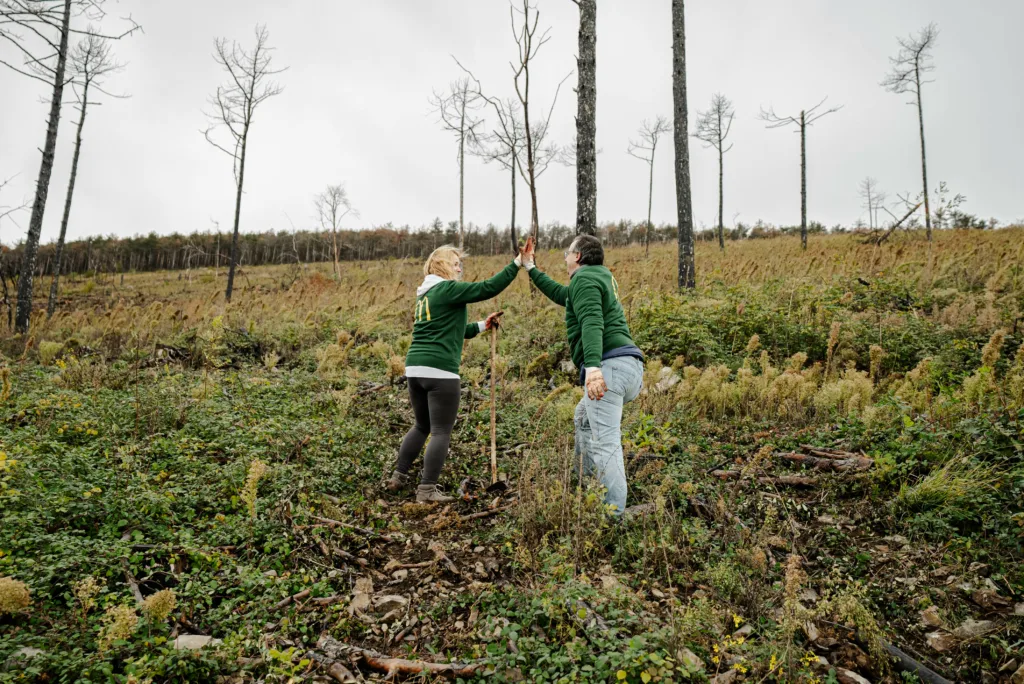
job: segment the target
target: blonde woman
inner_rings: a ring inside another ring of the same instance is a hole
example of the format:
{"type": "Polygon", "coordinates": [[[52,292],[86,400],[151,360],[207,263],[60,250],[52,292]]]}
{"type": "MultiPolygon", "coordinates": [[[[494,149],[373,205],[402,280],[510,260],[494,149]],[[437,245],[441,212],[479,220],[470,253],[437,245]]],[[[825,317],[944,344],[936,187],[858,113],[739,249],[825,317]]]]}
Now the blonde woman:
{"type": "Polygon", "coordinates": [[[464,341],[498,326],[498,312],[490,314],[484,321],[468,323],[467,304],[487,300],[499,294],[513,282],[521,266],[519,257],[490,279],[476,283],[461,282],[463,271],[463,253],[455,247],[443,246],[432,252],[424,266],[425,279],[417,289],[412,342],[406,358],[406,374],[415,422],[404,438],[400,447],[394,471],[385,487],[396,492],[408,485],[411,466],[429,438],[416,497],[417,502],[446,502],[454,500],[439,491],[437,483],[448,453],[451,434],[458,411],[461,389],[459,372],[464,341]]]}

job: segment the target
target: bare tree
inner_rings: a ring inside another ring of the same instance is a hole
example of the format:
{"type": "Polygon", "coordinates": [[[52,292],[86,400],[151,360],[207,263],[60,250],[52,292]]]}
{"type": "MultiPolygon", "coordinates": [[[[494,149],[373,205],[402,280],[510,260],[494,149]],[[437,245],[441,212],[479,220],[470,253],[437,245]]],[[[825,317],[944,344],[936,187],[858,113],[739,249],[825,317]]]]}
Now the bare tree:
{"type": "Polygon", "coordinates": [[[596,0],[572,0],[578,7],[580,11],[577,66],[578,70],[576,134],[577,208],[576,235],[583,233],[594,235],[597,231],[596,209],[597,205],[596,130],[596,25],[597,5],[596,0]]]}
{"type": "MultiPolygon", "coordinates": [[[[525,0],[522,11],[510,6],[513,34],[517,44],[518,64],[510,62],[518,104],[518,109],[509,99],[504,102],[484,93],[480,81],[456,59],[457,63],[473,81],[477,92],[493,109],[497,118],[497,126],[492,135],[499,135],[501,139],[499,146],[514,159],[516,167],[529,186],[531,197],[531,235],[538,240],[539,230],[537,195],[537,181],[552,161],[562,161],[563,155],[558,145],[549,140],[550,126],[561,88],[571,72],[559,82],[546,115],[530,123],[529,88],[529,65],[548,38],[549,29],[537,37],[539,12],[525,0]],[[522,27],[516,28],[516,12],[522,15],[522,27]]],[[[519,252],[514,221],[510,230],[514,253],[519,252]]]]}
{"type": "Polygon", "coordinates": [[[471,149],[471,153],[481,158],[487,163],[494,162],[509,171],[511,184],[511,216],[510,221],[513,251],[518,248],[515,234],[517,178],[526,138],[521,113],[521,107],[518,102],[510,98],[492,101],[497,117],[497,124],[490,132],[479,135],[479,144],[471,149]]]}
{"type": "Polygon", "coordinates": [[[872,231],[879,226],[879,210],[884,208],[884,204],[887,198],[887,194],[878,189],[877,181],[873,178],[867,177],[859,184],[859,195],[865,202],[863,206],[867,209],[869,214],[868,221],[869,227],[872,231]]]}
{"type": "Polygon", "coordinates": [[[63,93],[67,80],[66,72],[69,40],[72,35],[95,36],[115,40],[129,35],[140,28],[129,16],[126,20],[129,27],[119,34],[105,35],[92,28],[78,29],[71,21],[85,19],[98,22],[105,17],[102,0],[0,0],[0,44],[13,46],[17,61],[0,57],[0,64],[23,76],[39,81],[51,90],[50,107],[40,166],[18,282],[15,328],[18,332],[27,333],[30,323],[34,279],[40,236],[54,162],[63,93]]]}
{"type": "Polygon", "coordinates": [[[827,98],[826,98],[813,107],[801,111],[798,118],[794,116],[782,117],[776,114],[773,108],[766,110],[762,107],[759,118],[767,123],[766,128],[774,129],[794,125],[798,127],[801,144],[801,245],[804,250],[807,246],[807,200],[806,171],[807,167],[806,158],[806,128],[823,117],[840,110],[842,106],[838,106],[822,111],[818,111],[827,98]]]}
{"type": "Polygon", "coordinates": [[[268,99],[281,93],[283,88],[270,78],[286,70],[272,68],[272,49],[268,45],[269,35],[265,26],[257,25],[255,32],[256,44],[251,50],[245,50],[238,43],[221,38],[216,40],[214,59],[227,73],[229,78],[225,85],[220,86],[208,102],[214,109],[206,114],[212,125],[202,132],[209,143],[232,159],[236,190],[235,213],[227,284],[225,298],[231,300],[238,255],[240,216],[247,148],[251,126],[256,108],[268,99]],[[228,131],[227,143],[223,144],[214,137],[215,131],[222,127],[228,131]]]}
{"type": "Polygon", "coordinates": [[[649,254],[650,236],[652,227],[651,218],[653,191],[653,177],[655,154],[660,137],[670,131],[671,127],[667,118],[663,116],[658,116],[653,123],[644,120],[638,133],[639,141],[630,140],[626,151],[632,156],[646,162],[649,167],[649,186],[647,219],[645,230],[645,254],[649,254]]]}
{"type": "Polygon", "coordinates": [[[52,317],[57,303],[62,260],[77,176],[82,144],[82,137],[88,106],[99,102],[90,102],[90,89],[109,95],[102,87],[102,79],[123,67],[114,61],[110,52],[110,43],[105,39],[93,34],[88,34],[75,47],[70,55],[71,69],[71,84],[74,89],[80,116],[77,126],[75,144],[63,215],[53,263],[51,284],[47,306],[47,318],[52,317]]]}
{"type": "Polygon", "coordinates": [[[324,231],[330,230],[332,234],[333,246],[332,250],[334,275],[336,279],[340,277],[339,263],[338,230],[341,220],[349,214],[357,216],[358,212],[353,208],[346,189],[342,183],[337,185],[330,185],[321,193],[316,196],[314,202],[320,224],[324,231]]]}
{"type": "Polygon", "coordinates": [[[467,142],[472,146],[477,144],[478,130],[483,123],[481,119],[475,117],[474,112],[483,106],[482,98],[472,87],[468,77],[463,77],[450,83],[448,93],[440,94],[435,91],[430,100],[431,107],[438,113],[440,122],[445,130],[454,134],[458,141],[459,191],[459,249],[464,246],[464,192],[465,170],[465,151],[467,142]]]}
{"type": "Polygon", "coordinates": [[[912,97],[908,104],[917,105],[921,151],[923,196],[927,239],[932,240],[930,206],[929,201],[922,96],[922,84],[931,82],[923,77],[935,69],[931,61],[931,52],[937,41],[939,29],[932,23],[922,29],[917,36],[897,39],[900,49],[896,56],[890,59],[892,70],[880,84],[889,91],[897,94],[910,93],[912,97]]]}
{"type": "Polygon", "coordinates": [[[684,0],[672,0],[674,130],[676,195],[678,222],[678,288],[695,288],[695,256],[688,141],[689,137],[686,82],[685,17],[684,0]]]}
{"type": "Polygon", "coordinates": [[[732,143],[726,147],[725,142],[730,132],[735,113],[731,101],[719,92],[712,97],[711,106],[706,112],[698,112],[697,128],[694,136],[718,152],[719,170],[719,190],[718,235],[720,249],[724,250],[724,221],[723,217],[724,205],[724,174],[723,157],[725,153],[732,149],[732,143]]]}
{"type": "MultiPolygon", "coordinates": [[[[518,49],[518,63],[509,63],[513,70],[515,91],[522,107],[524,128],[526,139],[526,174],[531,196],[531,235],[537,240],[539,233],[539,226],[536,181],[538,176],[536,155],[537,147],[533,140],[535,132],[530,123],[530,64],[535,58],[541,48],[549,39],[549,27],[538,38],[537,33],[539,18],[539,11],[529,4],[529,0],[523,0],[523,8],[520,12],[514,6],[510,7],[510,13],[513,33],[518,49]],[[521,27],[516,27],[516,12],[521,14],[521,27]]],[[[545,134],[551,115],[543,126],[545,134]]]]}

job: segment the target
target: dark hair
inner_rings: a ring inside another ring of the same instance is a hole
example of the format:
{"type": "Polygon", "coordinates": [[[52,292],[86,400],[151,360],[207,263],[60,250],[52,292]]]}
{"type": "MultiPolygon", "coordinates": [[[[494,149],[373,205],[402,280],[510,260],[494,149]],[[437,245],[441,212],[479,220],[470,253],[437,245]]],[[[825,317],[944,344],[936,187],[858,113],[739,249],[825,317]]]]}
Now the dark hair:
{"type": "Polygon", "coordinates": [[[584,265],[603,265],[604,259],[604,251],[600,239],[594,236],[587,234],[581,234],[573,241],[574,251],[580,254],[579,264],[584,265]]]}

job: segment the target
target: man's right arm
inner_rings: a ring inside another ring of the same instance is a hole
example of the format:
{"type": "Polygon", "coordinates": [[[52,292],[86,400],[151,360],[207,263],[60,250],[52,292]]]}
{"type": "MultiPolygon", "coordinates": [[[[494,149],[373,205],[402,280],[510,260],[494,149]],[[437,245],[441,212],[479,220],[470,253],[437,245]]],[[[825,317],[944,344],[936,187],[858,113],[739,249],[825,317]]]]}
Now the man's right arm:
{"type": "Polygon", "coordinates": [[[564,307],[566,303],[568,295],[568,287],[557,282],[552,279],[536,267],[529,269],[529,276],[532,281],[544,295],[557,304],[564,307]]]}

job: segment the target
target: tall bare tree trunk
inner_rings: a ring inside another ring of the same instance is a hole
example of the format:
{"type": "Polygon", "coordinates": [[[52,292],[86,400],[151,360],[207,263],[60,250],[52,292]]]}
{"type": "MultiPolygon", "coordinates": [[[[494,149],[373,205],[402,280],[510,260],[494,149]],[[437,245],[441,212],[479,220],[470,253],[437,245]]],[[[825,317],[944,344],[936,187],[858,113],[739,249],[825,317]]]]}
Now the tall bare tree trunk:
{"type": "Polygon", "coordinates": [[[719,146],[719,192],[718,233],[720,250],[724,250],[724,220],[723,216],[724,206],[724,164],[722,148],[722,144],[720,141],[719,146]]]}
{"type": "Polygon", "coordinates": [[[15,323],[16,332],[27,333],[29,327],[32,307],[33,279],[36,263],[43,219],[53,167],[60,115],[60,110],[65,82],[71,7],[71,0],[65,0],[60,42],[57,58],[47,131],[30,222],[18,284],[18,295],[15,323]]]}
{"type": "Polygon", "coordinates": [[[801,110],[800,119],[801,157],[801,243],[802,249],[806,250],[807,246],[806,194],[806,126],[805,111],[801,110]]]}
{"type": "MultiPolygon", "coordinates": [[[[336,226],[332,226],[333,240],[333,261],[334,275],[336,280],[340,277],[339,260],[339,254],[337,234],[337,230],[336,226]]],[[[309,261],[308,252],[308,247],[307,250],[307,262],[309,261]]]]}
{"type": "Polygon", "coordinates": [[[63,216],[54,258],[53,274],[47,307],[47,319],[53,316],[58,297],[58,286],[62,263],[62,259],[75,186],[82,141],[82,135],[88,102],[88,79],[84,84],[82,99],[81,116],[77,126],[75,147],[63,216]]]}
{"type": "Polygon", "coordinates": [[[678,287],[692,289],[695,285],[694,237],[693,231],[691,189],[688,148],[688,121],[686,79],[684,0],[672,0],[673,52],[673,80],[675,167],[678,224],[678,287]]]}
{"type": "Polygon", "coordinates": [[[925,143],[925,138],[923,120],[923,110],[921,89],[920,70],[919,66],[915,66],[915,76],[917,87],[917,95],[916,99],[917,103],[919,118],[919,128],[921,147],[923,186],[923,195],[925,210],[926,234],[928,240],[932,241],[932,229],[928,188],[925,143]]]}
{"type": "Polygon", "coordinates": [[[578,43],[579,56],[577,61],[578,77],[577,150],[577,215],[576,234],[596,234],[597,229],[596,214],[597,188],[596,159],[596,17],[597,11],[596,0],[577,0],[580,12],[578,43]]]}
{"type": "Polygon", "coordinates": [[[466,101],[465,90],[469,90],[467,81],[461,102],[460,123],[459,152],[459,173],[460,177],[459,192],[459,249],[462,250],[464,246],[464,156],[465,131],[466,101]]]}
{"type": "MultiPolygon", "coordinates": [[[[528,174],[531,198],[531,226],[530,233],[537,241],[539,232],[539,223],[537,199],[533,144],[529,121],[529,109],[527,104],[524,104],[524,123],[526,136],[527,150],[528,174]]],[[[526,90],[527,94],[529,90],[529,74],[526,70],[526,90]]]]}
{"type": "Polygon", "coordinates": [[[514,162],[510,165],[511,183],[511,212],[510,235],[512,250],[513,254],[518,254],[518,248],[515,225],[516,217],[516,167],[514,162]]]}
{"type": "Polygon", "coordinates": [[[238,178],[237,183],[236,202],[233,233],[231,247],[228,277],[225,299],[229,303],[232,296],[235,272],[238,261],[238,247],[240,220],[240,213],[243,189],[248,127],[247,125],[242,136],[238,178]]]}
{"type": "Polygon", "coordinates": [[[653,186],[653,170],[654,166],[653,161],[653,152],[652,155],[652,161],[649,165],[649,195],[646,232],[645,237],[645,257],[649,256],[649,252],[651,232],[651,218],[652,208],[653,186]]]}

